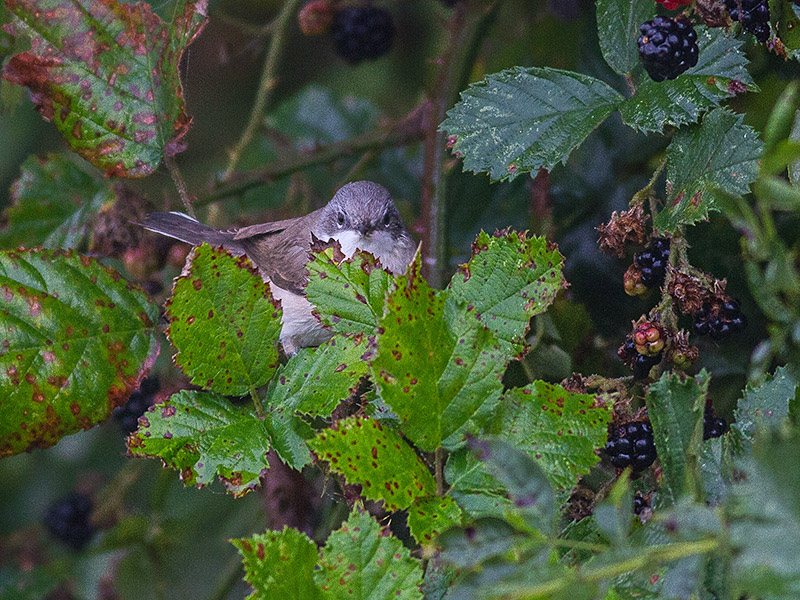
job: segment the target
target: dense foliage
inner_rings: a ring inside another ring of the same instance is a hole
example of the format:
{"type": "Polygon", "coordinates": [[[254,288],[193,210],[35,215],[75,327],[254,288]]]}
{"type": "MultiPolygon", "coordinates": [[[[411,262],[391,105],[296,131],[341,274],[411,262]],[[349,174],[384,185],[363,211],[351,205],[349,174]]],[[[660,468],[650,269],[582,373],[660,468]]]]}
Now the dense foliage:
{"type": "Polygon", "coordinates": [[[785,600],[800,597],[800,161],[799,6],[788,0],[619,0],[279,1],[171,0],[164,4],[110,0],[5,0],[0,7],[0,140],[17,142],[0,162],[9,182],[0,243],[0,598],[341,598],[453,600],[475,598],[785,600]],[[421,245],[406,272],[394,275],[365,251],[346,258],[337,242],[313,244],[305,295],[332,338],[287,355],[279,341],[283,308],[250,259],[204,243],[194,248],[144,231],[137,223],[157,207],[184,211],[221,228],[298,216],[324,204],[344,182],[372,179],[386,186],[421,245]]]}

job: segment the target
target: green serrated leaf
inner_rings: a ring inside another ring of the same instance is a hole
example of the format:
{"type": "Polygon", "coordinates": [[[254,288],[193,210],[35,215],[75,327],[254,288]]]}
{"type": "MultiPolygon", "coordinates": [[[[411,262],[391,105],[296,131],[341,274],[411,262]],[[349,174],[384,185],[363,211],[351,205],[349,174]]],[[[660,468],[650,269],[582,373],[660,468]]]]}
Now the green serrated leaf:
{"type": "Polygon", "coordinates": [[[707,218],[710,211],[719,210],[713,197],[714,191],[735,195],[745,195],[758,173],[758,163],[763,151],[763,144],[758,138],[757,132],[742,122],[743,116],[721,109],[717,109],[705,115],[702,123],[680,129],[667,150],[667,169],[668,195],[667,206],[655,217],[654,226],[661,231],[672,232],[682,225],[691,224],[707,218]]]}
{"type": "Polygon", "coordinates": [[[492,475],[488,473],[483,462],[471,451],[465,447],[450,454],[445,467],[445,479],[450,487],[449,493],[464,512],[474,518],[490,517],[501,518],[513,510],[513,505],[507,497],[505,490],[492,475]]]}
{"type": "Polygon", "coordinates": [[[456,138],[453,152],[464,157],[464,169],[475,173],[487,172],[493,180],[510,180],[523,173],[535,172],[542,168],[550,170],[561,162],[565,162],[570,153],[607,117],[619,106],[624,97],[600,80],[573,72],[547,68],[528,68],[515,67],[486,77],[483,81],[473,84],[461,94],[461,100],[449,111],[440,128],[456,138]]]}
{"type": "Polygon", "coordinates": [[[797,55],[796,51],[800,48],[800,13],[797,6],[790,0],[770,0],[769,4],[770,14],[771,15],[770,22],[777,30],[777,34],[784,47],[788,52],[791,57],[797,59],[797,55]]]}
{"type": "Polygon", "coordinates": [[[458,505],[450,495],[440,497],[434,497],[417,501],[408,511],[408,525],[411,533],[418,542],[423,545],[431,544],[440,533],[453,526],[461,524],[462,514],[458,505]]]}
{"type": "Polygon", "coordinates": [[[489,329],[503,345],[506,351],[521,352],[531,317],[544,312],[554,300],[557,293],[567,285],[562,273],[564,257],[542,237],[527,238],[525,233],[509,232],[498,232],[493,236],[481,231],[473,245],[473,256],[467,264],[461,266],[450,282],[447,300],[467,304],[473,308],[481,324],[489,329]]]}
{"type": "Polygon", "coordinates": [[[314,431],[309,424],[288,410],[283,407],[272,407],[266,411],[265,425],[267,429],[272,447],[282,461],[293,469],[300,470],[306,465],[312,463],[312,457],[306,441],[314,436],[314,431]]]}
{"type": "Polygon", "coordinates": [[[15,15],[12,34],[31,38],[31,50],[12,57],[3,69],[3,77],[10,82],[28,87],[37,108],[47,120],[52,120],[73,151],[110,175],[136,177],[148,175],[159,166],[164,156],[174,156],[184,148],[183,138],[192,121],[185,111],[179,66],[183,50],[197,36],[207,20],[207,0],[182,0],[175,6],[175,21],[166,25],[145,3],[123,4],[110,0],[82,3],[59,0],[6,0],[6,6],[15,15]]]}
{"type": "Polygon", "coordinates": [[[172,296],[167,303],[167,313],[170,323],[167,334],[177,349],[176,362],[195,384],[226,395],[246,395],[252,388],[267,384],[278,366],[278,340],[281,328],[281,310],[255,268],[245,256],[234,257],[222,248],[216,249],[204,244],[191,250],[187,267],[175,282],[172,296]]]}
{"type": "Polygon", "coordinates": [[[379,525],[368,513],[356,508],[338,530],[330,535],[321,553],[319,564],[321,568],[315,574],[316,583],[326,592],[326,598],[333,600],[422,600],[420,589],[423,574],[418,560],[411,557],[408,549],[396,538],[384,535],[379,525]]]}
{"type": "Polygon", "coordinates": [[[751,594],[757,597],[769,597],[772,593],[781,598],[797,598],[800,576],[800,563],[797,559],[800,554],[800,504],[797,500],[800,495],[800,437],[795,429],[790,435],[764,434],[756,437],[753,453],[745,456],[738,462],[739,484],[732,486],[728,507],[731,541],[736,551],[730,571],[735,581],[737,594],[751,594]]]}
{"type": "Polygon", "coordinates": [[[31,156],[22,165],[19,178],[11,185],[11,206],[4,211],[3,217],[7,224],[0,234],[0,247],[28,246],[43,246],[49,248],[80,248],[91,234],[91,224],[96,213],[116,200],[112,182],[95,177],[66,155],[51,154],[44,157],[31,156]]]}
{"type": "Polygon", "coordinates": [[[369,368],[368,361],[374,353],[374,344],[365,336],[354,336],[350,338],[336,336],[316,348],[303,348],[284,365],[280,367],[270,382],[265,403],[314,416],[329,416],[342,400],[347,399],[356,389],[361,378],[367,375],[369,368]]]}
{"type": "Polygon", "coordinates": [[[267,454],[270,448],[270,434],[266,421],[258,418],[249,406],[236,406],[223,396],[212,392],[182,390],[163,403],[153,405],[140,421],[139,429],[127,439],[129,451],[134,456],[158,457],[168,466],[179,470],[185,485],[206,486],[218,475],[229,492],[238,497],[255,488],[263,471],[269,469],[267,454]]]}
{"type": "Polygon", "coordinates": [[[455,307],[451,302],[445,308],[445,295],[431,289],[419,273],[419,263],[414,261],[406,274],[397,278],[397,287],[388,297],[386,314],[381,320],[377,340],[378,354],[372,365],[380,396],[403,421],[402,430],[417,446],[426,451],[433,451],[448,437],[469,421],[482,406],[498,396],[502,388],[501,376],[507,361],[494,335],[487,329],[477,326],[477,316],[467,307],[455,307]]]}
{"type": "Polygon", "coordinates": [[[569,489],[575,486],[580,475],[587,473],[600,460],[594,450],[603,446],[608,434],[607,425],[611,418],[610,406],[597,404],[594,395],[570,393],[559,385],[536,381],[524,387],[510,390],[504,396],[504,414],[500,437],[520,448],[543,469],[554,488],[569,489]]]}
{"type": "Polygon", "coordinates": [[[358,251],[350,260],[336,259],[334,247],[315,254],[314,259],[308,263],[309,281],[306,288],[306,295],[323,324],[330,326],[334,332],[346,334],[372,333],[383,315],[386,295],[394,283],[394,277],[388,272],[380,268],[379,262],[372,255],[358,251]]]}
{"type": "Polygon", "coordinates": [[[614,71],[621,75],[627,74],[639,64],[637,41],[641,24],[653,15],[653,7],[650,0],[597,0],[596,7],[598,36],[602,53],[605,60],[614,71]]]}
{"type": "Polygon", "coordinates": [[[676,79],[657,83],[648,77],[643,78],[633,95],[622,104],[620,110],[624,123],[638,130],[648,132],[662,131],[665,126],[677,126],[698,121],[702,112],[719,106],[721,101],[744,91],[758,91],[747,69],[748,61],[741,49],[743,42],[721,30],[697,26],[699,54],[698,63],[676,79]]]}
{"type": "Polygon", "coordinates": [[[155,362],[159,347],[155,328],[159,309],[149,302],[143,293],[124,281],[116,271],[92,259],[70,251],[18,250],[0,252],[0,370],[0,457],[54,445],[63,436],[90,428],[108,417],[115,407],[125,403],[155,362]]]}
{"type": "Polygon", "coordinates": [[[433,476],[414,451],[397,433],[383,426],[376,420],[359,417],[353,417],[337,422],[337,429],[324,430],[307,443],[321,459],[328,461],[332,470],[343,475],[348,482],[361,484],[363,497],[375,500],[384,500],[387,509],[394,511],[409,507],[415,499],[432,495],[436,488],[433,476]]]}
{"type": "Polygon", "coordinates": [[[681,497],[686,488],[687,468],[687,454],[693,441],[697,442],[697,447],[693,450],[696,457],[700,451],[699,443],[702,439],[702,421],[710,376],[704,369],[695,379],[672,373],[664,373],[659,380],[651,385],[646,396],[647,409],[653,429],[655,443],[662,470],[662,485],[660,489],[660,496],[663,505],[674,503],[681,497]]]}
{"type": "Polygon", "coordinates": [[[281,532],[270,531],[247,538],[234,539],[230,541],[241,553],[245,570],[244,578],[255,591],[247,597],[252,600],[271,598],[279,598],[283,600],[320,600],[324,597],[322,591],[314,581],[314,572],[318,557],[317,545],[303,533],[291,528],[285,527],[281,532]]]}
{"type": "Polygon", "coordinates": [[[732,429],[738,432],[742,439],[751,440],[756,431],[760,427],[773,427],[786,421],[789,414],[789,404],[795,396],[798,385],[797,381],[786,367],[779,367],[772,376],[756,387],[749,385],[745,388],[744,395],[739,401],[735,413],[735,422],[731,425],[732,429]]]}

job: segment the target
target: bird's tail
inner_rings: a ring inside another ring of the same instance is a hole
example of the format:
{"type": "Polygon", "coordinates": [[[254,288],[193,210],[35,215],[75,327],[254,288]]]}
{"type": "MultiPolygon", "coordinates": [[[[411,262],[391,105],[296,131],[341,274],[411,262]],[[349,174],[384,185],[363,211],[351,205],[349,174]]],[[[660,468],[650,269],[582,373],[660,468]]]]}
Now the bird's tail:
{"type": "Polygon", "coordinates": [[[224,246],[232,250],[241,250],[240,246],[233,241],[234,232],[221,231],[201,223],[195,219],[181,212],[157,212],[150,214],[139,224],[146,229],[196,246],[206,242],[213,246],[224,246]]]}

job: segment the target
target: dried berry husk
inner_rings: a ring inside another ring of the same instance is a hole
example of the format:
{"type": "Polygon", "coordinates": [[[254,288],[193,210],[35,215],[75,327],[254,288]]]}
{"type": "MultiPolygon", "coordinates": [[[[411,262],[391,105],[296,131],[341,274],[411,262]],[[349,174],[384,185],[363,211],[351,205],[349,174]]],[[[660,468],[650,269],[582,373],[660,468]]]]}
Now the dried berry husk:
{"type": "Polygon", "coordinates": [[[601,251],[615,255],[621,258],[625,255],[626,245],[639,245],[643,243],[647,236],[645,224],[649,216],[645,214],[641,203],[622,213],[613,212],[609,221],[597,227],[600,234],[598,240],[601,251]]]}

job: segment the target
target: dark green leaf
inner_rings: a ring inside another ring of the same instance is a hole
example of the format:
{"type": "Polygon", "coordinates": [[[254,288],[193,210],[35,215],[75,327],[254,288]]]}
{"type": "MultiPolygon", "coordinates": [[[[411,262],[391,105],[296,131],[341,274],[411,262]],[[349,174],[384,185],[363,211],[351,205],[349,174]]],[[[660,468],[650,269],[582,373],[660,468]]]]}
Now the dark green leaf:
{"type": "Polygon", "coordinates": [[[505,554],[513,548],[532,545],[530,537],[524,535],[506,522],[498,519],[490,518],[485,518],[477,521],[468,528],[456,528],[444,532],[439,539],[443,547],[440,558],[445,561],[462,569],[468,569],[479,565],[488,559],[505,554]]]}
{"type": "Polygon", "coordinates": [[[456,138],[453,152],[464,156],[464,169],[474,172],[487,172],[493,180],[509,180],[523,173],[535,172],[542,168],[550,170],[560,162],[565,162],[570,153],[623,101],[623,97],[604,82],[582,74],[548,68],[524,68],[517,67],[490,75],[461,93],[461,101],[449,111],[440,128],[456,138]]]}
{"type": "Polygon", "coordinates": [[[610,67],[619,74],[624,75],[632,71],[639,62],[637,43],[639,29],[643,22],[653,15],[653,8],[651,0],[597,0],[596,4],[598,37],[603,56],[610,67]]]}
{"type": "Polygon", "coordinates": [[[349,338],[336,336],[316,348],[303,348],[284,365],[280,367],[270,382],[265,403],[314,416],[329,416],[339,403],[349,397],[356,389],[360,379],[368,373],[369,367],[368,361],[374,352],[374,345],[365,336],[356,336],[349,338]]]}
{"type": "Polygon", "coordinates": [[[540,531],[546,535],[553,535],[555,531],[556,506],[554,492],[545,474],[540,467],[523,452],[511,444],[498,440],[473,440],[470,446],[486,464],[488,471],[506,490],[516,509],[531,529],[540,531]]]}
{"type": "Polygon", "coordinates": [[[381,397],[403,421],[402,430],[417,446],[426,451],[432,451],[470,419],[486,402],[500,394],[502,387],[500,379],[506,362],[496,339],[490,331],[476,325],[477,319],[473,310],[449,306],[445,312],[445,295],[431,289],[419,273],[419,263],[414,261],[406,274],[397,278],[397,288],[388,297],[386,314],[381,321],[377,338],[378,354],[373,361],[373,370],[381,397]]]}
{"type": "Polygon", "coordinates": [[[302,419],[283,407],[271,407],[267,412],[265,423],[272,446],[281,460],[293,469],[300,470],[306,465],[312,463],[312,457],[306,441],[314,436],[314,430],[302,419]]]}
{"type": "Polygon", "coordinates": [[[760,427],[773,427],[786,421],[789,414],[789,406],[796,393],[798,383],[787,368],[779,367],[772,376],[756,387],[748,385],[735,411],[735,421],[731,427],[739,433],[743,439],[751,440],[756,431],[760,427]]]}
{"type": "Polygon", "coordinates": [[[261,474],[269,468],[267,454],[270,448],[270,434],[267,420],[259,419],[248,405],[236,406],[223,396],[212,392],[182,390],[163,403],[154,405],[141,419],[140,428],[128,440],[129,452],[136,456],[159,457],[166,465],[178,470],[185,484],[201,487],[210,484],[217,474],[229,492],[239,497],[258,486],[261,474]]]}
{"type": "Polygon", "coordinates": [[[6,0],[6,6],[14,15],[13,34],[31,38],[31,50],[12,57],[3,70],[4,79],[28,87],[39,112],[54,123],[72,149],[109,175],[134,177],[148,175],[158,167],[165,155],[170,156],[183,150],[182,139],[188,130],[191,118],[186,114],[178,69],[183,51],[206,23],[207,0],[181,0],[175,7],[175,20],[170,24],[163,23],[147,3],[123,4],[108,0],[86,3],[68,2],[64,0],[6,0]]]}
{"type": "Polygon", "coordinates": [[[569,393],[562,386],[536,381],[523,388],[510,389],[505,395],[503,424],[500,429],[502,438],[510,442],[523,451],[541,467],[554,487],[564,489],[572,489],[581,475],[586,473],[600,460],[594,451],[604,445],[608,432],[607,425],[611,418],[610,406],[597,403],[594,395],[569,393]]]}
{"type": "Polygon", "coordinates": [[[476,519],[486,517],[502,518],[507,514],[513,511],[513,505],[506,495],[506,491],[493,476],[488,473],[484,463],[471,451],[465,447],[451,453],[445,466],[445,479],[450,487],[449,493],[465,513],[476,519]]]}
{"type": "Polygon", "coordinates": [[[4,211],[3,218],[7,223],[0,235],[0,247],[43,246],[49,248],[79,248],[91,235],[91,226],[94,216],[98,211],[114,202],[116,198],[113,183],[95,177],[66,155],[51,154],[45,157],[30,156],[23,164],[19,178],[12,184],[11,193],[12,205],[4,211]]]}
{"type": "Polygon", "coordinates": [[[460,524],[462,518],[461,511],[451,496],[434,497],[417,501],[408,511],[408,525],[411,533],[418,542],[423,545],[430,545],[440,533],[453,526],[460,524]]]}
{"type": "Polygon", "coordinates": [[[316,582],[326,592],[326,600],[422,600],[420,589],[423,574],[418,560],[411,557],[408,549],[396,538],[384,534],[376,521],[367,513],[356,508],[341,528],[330,535],[321,553],[320,562],[321,569],[315,573],[316,582]]]}
{"type": "Polygon", "coordinates": [[[320,600],[324,597],[322,591],[314,581],[314,572],[318,557],[317,546],[308,536],[294,529],[286,527],[281,531],[269,531],[264,534],[257,534],[252,537],[230,540],[241,552],[245,570],[245,579],[255,591],[247,597],[253,600],[269,598],[279,598],[283,600],[320,600]]]}
{"type": "Polygon", "coordinates": [[[379,320],[383,315],[386,295],[394,282],[393,275],[381,269],[377,260],[370,254],[358,252],[352,258],[347,260],[333,248],[329,248],[315,254],[314,260],[308,263],[309,279],[306,289],[306,296],[314,306],[321,321],[338,333],[373,333],[379,320]]]}
{"type": "Polygon", "coordinates": [[[155,328],[159,310],[148,301],[143,293],[124,281],[117,272],[90,258],[69,251],[21,250],[0,252],[0,364],[3,375],[0,379],[0,457],[32,449],[50,447],[65,435],[89,428],[106,419],[114,408],[124,403],[153,365],[159,349],[155,328]]]}
{"type": "Polygon", "coordinates": [[[756,131],[742,123],[743,116],[721,109],[716,109],[705,116],[702,123],[683,128],[677,132],[667,151],[667,171],[668,193],[667,206],[655,217],[654,226],[663,231],[672,232],[682,225],[691,224],[707,218],[710,211],[718,209],[713,195],[716,191],[740,196],[749,192],[749,184],[756,179],[763,146],[756,131]]]}
{"type": "Polygon", "coordinates": [[[628,125],[642,131],[662,131],[665,126],[679,126],[683,124],[696,122],[702,112],[719,106],[721,101],[746,90],[758,91],[747,69],[748,61],[741,50],[742,42],[720,29],[709,29],[702,26],[698,27],[699,63],[676,79],[657,83],[648,77],[644,77],[636,91],[620,108],[623,120],[628,125]]]}
{"type": "Polygon", "coordinates": [[[351,417],[337,422],[337,428],[322,431],[308,443],[314,452],[329,463],[332,470],[343,475],[348,482],[362,484],[362,495],[369,499],[385,501],[387,509],[394,511],[409,507],[416,498],[433,495],[436,488],[433,476],[414,451],[397,433],[383,426],[376,420],[358,417],[351,417]]]}
{"type": "Polygon", "coordinates": [[[170,324],[167,334],[179,352],[175,357],[176,362],[191,379],[193,383],[223,394],[232,395],[247,395],[251,389],[265,384],[270,380],[278,364],[278,338],[281,328],[281,310],[255,268],[246,257],[233,257],[227,251],[204,244],[191,250],[186,269],[175,282],[172,296],[166,305],[170,324]]]}
{"type": "Polygon", "coordinates": [[[758,598],[772,593],[788,599],[797,597],[800,574],[800,511],[800,460],[800,436],[796,431],[784,438],[774,433],[757,436],[752,454],[740,459],[738,484],[732,487],[729,507],[731,540],[736,550],[731,571],[740,594],[752,594],[758,598]]]}
{"type": "Polygon", "coordinates": [[[531,317],[545,311],[553,301],[557,292],[567,286],[562,273],[563,257],[557,249],[541,237],[526,238],[525,233],[509,232],[498,232],[493,237],[481,231],[473,245],[473,256],[467,264],[461,266],[450,282],[448,300],[471,305],[481,323],[492,331],[497,339],[505,344],[508,351],[520,352],[524,344],[524,339],[531,317]]]}
{"type": "Polygon", "coordinates": [[[699,455],[702,436],[702,421],[710,376],[703,370],[695,379],[672,373],[664,373],[659,380],[650,386],[646,399],[648,412],[653,429],[656,448],[662,470],[662,485],[660,489],[661,504],[671,504],[678,500],[684,492],[687,474],[687,455],[694,440],[695,445],[691,451],[695,457],[699,455]]]}

